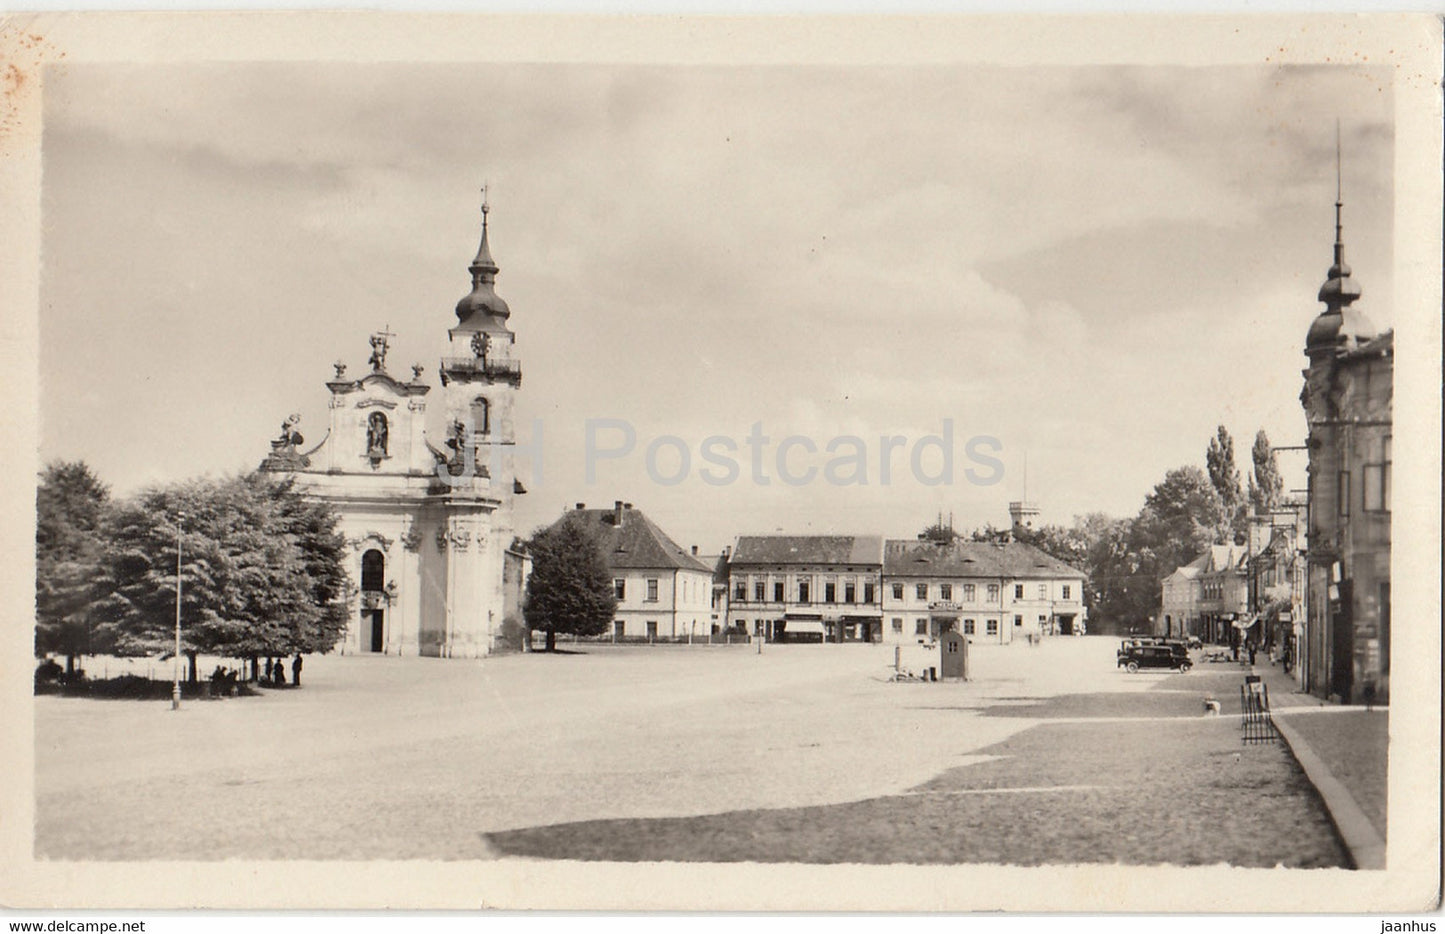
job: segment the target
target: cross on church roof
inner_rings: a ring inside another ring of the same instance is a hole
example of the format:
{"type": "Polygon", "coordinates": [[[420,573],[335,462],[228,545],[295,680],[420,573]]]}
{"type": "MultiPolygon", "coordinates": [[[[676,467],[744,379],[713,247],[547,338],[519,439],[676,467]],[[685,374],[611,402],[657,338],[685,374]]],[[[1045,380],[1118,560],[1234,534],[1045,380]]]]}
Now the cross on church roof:
{"type": "Polygon", "coordinates": [[[384,372],[385,366],[385,359],[389,346],[389,338],[397,335],[389,331],[389,323],[381,331],[371,334],[370,343],[373,349],[369,362],[375,372],[384,372]]]}

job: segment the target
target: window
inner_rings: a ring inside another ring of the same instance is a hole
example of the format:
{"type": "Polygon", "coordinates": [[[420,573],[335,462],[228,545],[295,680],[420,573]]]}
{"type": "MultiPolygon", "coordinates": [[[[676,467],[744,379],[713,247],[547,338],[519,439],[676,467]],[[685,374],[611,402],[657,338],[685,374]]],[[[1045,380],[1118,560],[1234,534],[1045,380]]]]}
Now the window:
{"type": "Polygon", "coordinates": [[[647,579],[646,586],[647,589],[646,602],[658,602],[658,597],[659,583],[658,579],[647,579]]]}
{"type": "Polygon", "coordinates": [[[892,583],[892,596],[894,600],[902,600],[904,596],[904,585],[901,583],[892,583]]]}
{"type": "Polygon", "coordinates": [[[616,640],[625,638],[625,626],[624,622],[620,620],[615,620],[613,626],[613,639],[616,640]]]}
{"type": "Polygon", "coordinates": [[[852,604],[856,603],[856,584],[852,582],[845,583],[845,603],[852,604]]]}
{"type": "Polygon", "coordinates": [[[976,595],[976,586],[971,583],[966,583],[962,585],[962,600],[965,602],[974,602],[976,595]]]}
{"type": "Polygon", "coordinates": [[[999,631],[999,627],[998,620],[994,619],[990,619],[986,621],[986,634],[991,635],[997,635],[999,631]]]}
{"type": "Polygon", "coordinates": [[[1065,583],[1062,587],[1062,599],[1067,600],[1071,599],[1071,586],[1065,583]]]}
{"type": "Polygon", "coordinates": [[[920,619],[915,622],[915,634],[921,636],[927,635],[927,620],[920,619]]]}
{"type": "Polygon", "coordinates": [[[998,602],[1000,597],[1000,585],[996,583],[991,583],[987,585],[987,599],[991,602],[998,602]]]}
{"type": "Polygon", "coordinates": [[[754,582],[754,599],[758,602],[764,602],[766,599],[766,582],[762,580],[758,580],[754,582]]]}
{"type": "Polygon", "coordinates": [[[832,603],[836,602],[836,584],[830,581],[825,583],[824,598],[824,602],[828,603],[832,603]]]}
{"type": "Polygon", "coordinates": [[[1364,465],[1364,498],[1363,509],[1368,512],[1390,512],[1391,458],[1391,439],[1387,437],[1383,441],[1382,448],[1383,462],[1364,465]]]}
{"type": "Polygon", "coordinates": [[[1038,616],[1038,621],[1040,628],[1044,628],[1047,623],[1047,616],[1042,614],[1038,616]]]}
{"type": "Polygon", "coordinates": [[[617,600],[621,601],[625,599],[625,579],[619,578],[614,580],[614,594],[617,600]]]}
{"type": "Polygon", "coordinates": [[[361,590],[365,592],[384,592],[385,588],[384,579],[385,575],[384,570],[385,561],[383,553],[376,549],[370,549],[363,554],[361,562],[361,590]]]}
{"type": "Polygon", "coordinates": [[[785,599],[785,584],[781,581],[775,581],[773,587],[773,598],[774,602],[782,603],[785,599]]]}
{"type": "Polygon", "coordinates": [[[806,580],[800,580],[798,584],[798,603],[806,604],[810,602],[810,582],[806,580]]]}
{"type": "Polygon", "coordinates": [[[1021,615],[1014,615],[1014,627],[1022,627],[1023,619],[1021,615]]]}
{"type": "Polygon", "coordinates": [[[746,590],[746,581],[740,580],[735,582],[734,587],[734,599],[739,602],[746,602],[747,595],[746,590]]]}
{"type": "Polygon", "coordinates": [[[925,583],[916,584],[915,590],[917,599],[922,600],[927,600],[928,594],[928,585],[925,583]]]}
{"type": "Polygon", "coordinates": [[[646,622],[646,629],[647,637],[650,642],[655,640],[657,636],[657,622],[654,620],[650,620],[646,622]]]}
{"type": "Polygon", "coordinates": [[[1042,600],[1047,599],[1048,593],[1046,584],[1039,584],[1037,590],[1038,599],[1042,600]]]}
{"type": "Polygon", "coordinates": [[[893,618],[891,622],[893,632],[897,633],[901,633],[903,629],[903,618],[893,618]]]}
{"type": "Polygon", "coordinates": [[[875,584],[870,582],[864,584],[864,603],[869,604],[875,603],[875,584]]]}
{"type": "Polygon", "coordinates": [[[1350,514],[1350,498],[1351,488],[1349,471],[1340,471],[1338,486],[1338,516],[1347,518],[1350,514]]]}
{"type": "Polygon", "coordinates": [[[943,601],[951,601],[952,597],[952,584],[940,584],[940,599],[943,601]]]}
{"type": "Polygon", "coordinates": [[[964,634],[969,635],[975,634],[975,621],[972,619],[965,619],[963,622],[963,630],[964,634]]]}
{"type": "Polygon", "coordinates": [[[1014,600],[1020,600],[1024,599],[1024,585],[1020,584],[1016,584],[1014,590],[1014,600]]]}
{"type": "Polygon", "coordinates": [[[479,396],[473,401],[472,408],[473,430],[481,434],[488,434],[490,430],[490,403],[485,397],[479,396]]]}

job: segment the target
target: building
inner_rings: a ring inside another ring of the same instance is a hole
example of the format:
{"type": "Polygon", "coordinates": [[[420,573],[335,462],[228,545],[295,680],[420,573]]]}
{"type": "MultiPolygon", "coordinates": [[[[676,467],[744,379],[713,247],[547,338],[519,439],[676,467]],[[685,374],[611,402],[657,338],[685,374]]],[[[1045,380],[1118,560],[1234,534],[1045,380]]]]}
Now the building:
{"type": "Polygon", "coordinates": [[[1204,625],[1201,613],[1202,587],[1200,576],[1209,562],[1210,556],[1207,552],[1179,568],[1161,580],[1161,609],[1155,621],[1154,634],[1171,638],[1204,637],[1204,625]]]}
{"type": "MultiPolygon", "coordinates": [[[[1259,620],[1259,637],[1266,648],[1281,656],[1296,657],[1296,627],[1303,619],[1305,576],[1303,556],[1302,521],[1275,522],[1273,517],[1256,517],[1256,527],[1251,530],[1252,541],[1262,542],[1252,553],[1248,561],[1248,600],[1250,614],[1259,620]]],[[[1276,511],[1276,517],[1296,518],[1292,511],[1285,509],[1276,511]]]]}
{"type": "Polygon", "coordinates": [[[945,631],[959,631],[974,641],[1005,643],[1032,635],[1083,633],[1085,629],[1084,586],[1086,575],[1033,546],[1019,542],[979,542],[921,539],[887,541],[884,548],[882,609],[885,620],[883,642],[932,642],[945,631]]]}
{"type": "Polygon", "coordinates": [[[771,641],[854,641],[873,642],[881,640],[882,625],[881,584],[883,543],[880,536],[769,536],[740,536],[728,564],[729,585],[726,612],[729,629],[739,629],[771,641]]]}
{"type": "Polygon", "coordinates": [[[1371,700],[1386,703],[1389,693],[1393,332],[1378,333],[1365,315],[1353,306],[1362,294],[1343,256],[1341,201],[1337,195],[1334,261],[1317,298],[1326,306],[1308,329],[1305,350],[1308,360],[1301,399],[1308,423],[1307,548],[1306,615],[1299,660],[1301,683],[1310,693],[1348,703],[1371,700]]]}
{"type": "Polygon", "coordinates": [[[616,501],[612,508],[588,508],[580,502],[559,521],[580,521],[598,539],[610,572],[617,606],[610,634],[612,641],[676,641],[707,640],[712,629],[713,567],[702,560],[695,547],[685,551],[656,524],[632,504],[616,501]]]}
{"type": "Polygon", "coordinates": [[[508,306],[493,290],[498,268],[490,255],[485,203],[480,246],[470,266],[472,290],[458,303],[439,370],[440,388],[434,428],[426,426],[434,387],[422,378],[423,366],[413,364],[409,378],[396,378],[388,368],[389,331],[372,334],[368,369],[359,379],[346,376],[346,364],[338,362],[330,382],[329,429],[320,443],[304,451],[296,416],[287,419],[261,469],[295,478],[299,489],[334,506],[349,547],[350,588],[347,597],[352,622],[340,645],[341,652],[468,657],[484,656],[505,647],[504,622],[520,634],[519,608],[527,561],[514,539],[513,500],[524,490],[512,474],[513,403],[522,378],[508,306]]]}
{"type": "Polygon", "coordinates": [[[1212,545],[1198,556],[1161,580],[1162,599],[1160,611],[1154,622],[1154,634],[1179,637],[1198,636],[1202,641],[1230,645],[1240,643],[1250,636],[1251,616],[1249,572],[1250,551],[1247,543],[1212,545]]]}

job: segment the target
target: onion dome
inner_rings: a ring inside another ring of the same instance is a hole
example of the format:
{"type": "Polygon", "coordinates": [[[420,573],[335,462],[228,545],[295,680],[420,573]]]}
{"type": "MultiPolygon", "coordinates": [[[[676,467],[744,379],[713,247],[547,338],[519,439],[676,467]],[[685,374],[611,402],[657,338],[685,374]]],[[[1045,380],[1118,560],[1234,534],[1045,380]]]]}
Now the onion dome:
{"type": "Polygon", "coordinates": [[[506,302],[497,295],[494,289],[495,277],[499,270],[490,253],[488,238],[487,217],[490,206],[484,202],[482,206],[483,219],[481,240],[478,252],[469,267],[472,280],[472,291],[456,304],[456,313],[459,320],[456,331],[506,331],[505,321],[510,315],[510,309],[506,302]]]}
{"type": "Polygon", "coordinates": [[[1361,288],[1351,277],[1351,269],[1344,259],[1341,216],[1342,202],[1337,193],[1336,210],[1336,237],[1334,245],[1334,261],[1318,294],[1318,298],[1327,308],[1312,322],[1307,335],[1305,353],[1313,359],[1318,355],[1329,355],[1341,350],[1349,350],[1376,336],[1376,329],[1363,313],[1350,307],[1362,294],[1361,288]]]}

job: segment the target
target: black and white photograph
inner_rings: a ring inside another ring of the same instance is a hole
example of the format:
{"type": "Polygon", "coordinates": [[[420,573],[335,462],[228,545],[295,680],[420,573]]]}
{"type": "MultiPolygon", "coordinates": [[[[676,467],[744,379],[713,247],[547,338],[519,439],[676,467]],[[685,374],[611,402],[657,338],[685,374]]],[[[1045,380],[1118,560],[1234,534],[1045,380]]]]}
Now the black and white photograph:
{"type": "Polygon", "coordinates": [[[5,904],[16,908],[479,909],[1330,913],[1435,911],[1440,879],[1440,20],[1435,16],[658,18],[212,13],[12,17],[0,22],[6,236],[19,274],[3,287],[8,315],[6,742],[5,904]]]}

